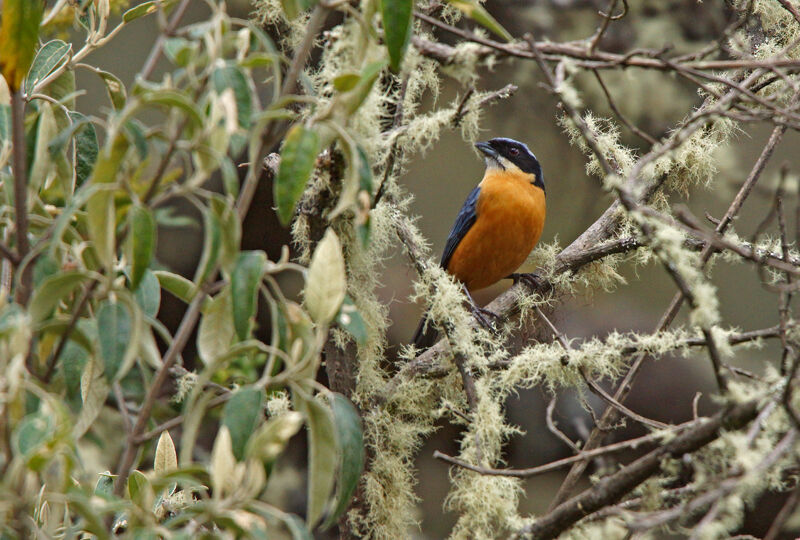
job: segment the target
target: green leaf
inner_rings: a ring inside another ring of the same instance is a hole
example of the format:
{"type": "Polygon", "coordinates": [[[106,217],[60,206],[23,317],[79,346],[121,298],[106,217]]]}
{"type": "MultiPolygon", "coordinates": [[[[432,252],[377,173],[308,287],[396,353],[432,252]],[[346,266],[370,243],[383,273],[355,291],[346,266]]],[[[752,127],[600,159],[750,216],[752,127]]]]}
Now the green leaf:
{"type": "Polygon", "coordinates": [[[26,416],[19,422],[13,434],[12,443],[16,454],[27,458],[45,444],[52,435],[55,429],[52,418],[37,412],[26,416]]]}
{"type": "Polygon", "coordinates": [[[198,43],[182,37],[172,37],[164,41],[164,53],[173,63],[180,67],[185,67],[190,63],[192,56],[198,49],[198,43]]]}
{"type": "Polygon", "coordinates": [[[237,109],[237,113],[238,125],[245,129],[249,128],[251,123],[252,105],[252,98],[250,93],[250,89],[245,76],[241,69],[234,65],[227,65],[216,69],[212,72],[211,81],[216,92],[220,94],[227,88],[231,88],[234,93],[237,109]]]}
{"type": "Polygon", "coordinates": [[[322,528],[330,527],[346,509],[357,486],[364,466],[364,448],[363,433],[359,413],[350,401],[341,394],[334,393],[331,402],[339,453],[339,461],[337,489],[332,512],[328,516],[322,528]]]}
{"type": "Polygon", "coordinates": [[[138,155],[141,160],[145,160],[148,154],[148,144],[145,132],[145,127],[136,118],[125,122],[123,126],[123,130],[125,134],[131,142],[136,150],[138,155]]]}
{"type": "Polygon", "coordinates": [[[87,202],[87,215],[89,235],[93,242],[100,263],[107,268],[111,268],[115,260],[115,236],[116,230],[115,223],[116,211],[113,189],[102,189],[92,194],[87,202]]]}
{"type": "Polygon", "coordinates": [[[285,514],[283,521],[292,536],[292,540],[313,540],[313,536],[304,523],[296,514],[285,514]]]}
{"type": "Polygon", "coordinates": [[[146,15],[153,13],[158,10],[159,7],[165,3],[160,0],[149,0],[138,5],[130,9],[123,13],[123,21],[127,23],[146,15]]]}
{"type": "Polygon", "coordinates": [[[58,67],[67,56],[71,48],[70,45],[61,40],[56,39],[48,42],[40,48],[35,57],[26,78],[25,85],[26,90],[30,93],[33,89],[37,82],[42,80],[58,67]]]}
{"type": "Polygon", "coordinates": [[[226,198],[220,195],[215,194],[210,199],[210,206],[211,210],[217,218],[221,231],[221,248],[219,261],[223,269],[228,270],[233,266],[240,250],[241,238],[241,223],[235,208],[235,203],[232,197],[226,198]]]}
{"type": "Polygon", "coordinates": [[[20,87],[31,65],[38,42],[39,27],[43,14],[44,2],[40,0],[4,0],[2,8],[2,21],[0,27],[0,71],[12,92],[16,92],[20,87]]]}
{"type": "Polygon", "coordinates": [[[260,426],[253,435],[248,443],[245,454],[247,458],[259,459],[268,463],[273,461],[284,449],[289,441],[299,430],[303,424],[303,415],[295,411],[288,411],[268,420],[260,426]]]}
{"type": "Polygon", "coordinates": [[[221,230],[219,221],[216,215],[210,209],[206,208],[203,211],[203,222],[204,234],[203,251],[194,276],[194,282],[199,284],[203,283],[210,274],[215,270],[219,256],[222,242],[221,237],[221,230]]]}
{"type": "Polygon", "coordinates": [[[113,496],[113,490],[114,478],[117,476],[106,470],[104,473],[99,473],[97,482],[93,493],[104,498],[109,498],[113,496]]]}
{"type": "Polygon", "coordinates": [[[53,158],[63,153],[73,135],[89,122],[88,118],[80,113],[74,112],[70,112],[70,118],[72,119],[72,123],[65,128],[49,141],[48,146],[48,151],[53,158]]]}
{"type": "Polygon", "coordinates": [[[40,111],[36,131],[36,138],[32,163],[30,168],[29,179],[29,185],[31,189],[38,191],[43,186],[47,185],[56,172],[55,165],[48,148],[49,144],[57,134],[57,126],[51,103],[45,103],[40,104],[40,111]]]}
{"type": "Polygon", "coordinates": [[[80,381],[83,370],[88,361],[88,354],[85,349],[71,340],[66,343],[59,360],[60,366],[64,379],[67,396],[72,399],[78,399],[80,396],[80,381]]]}
{"type": "Polygon", "coordinates": [[[213,299],[208,302],[203,311],[203,316],[199,325],[197,341],[198,352],[202,360],[208,365],[218,357],[229,351],[235,335],[233,320],[233,312],[230,289],[226,287],[213,299]]]}
{"type": "Polygon", "coordinates": [[[128,308],[120,302],[113,302],[106,300],[101,305],[97,311],[98,336],[100,351],[105,367],[105,376],[109,382],[122,378],[126,374],[123,368],[128,350],[132,346],[133,322],[131,314],[128,308]]]}
{"type": "Polygon", "coordinates": [[[153,272],[158,280],[161,287],[170,293],[174,296],[188,304],[192,301],[197,292],[197,288],[193,282],[180,275],[171,272],[158,270],[153,272]]]}
{"type": "Polygon", "coordinates": [[[85,365],[81,380],[81,392],[82,406],[77,420],[73,428],[72,434],[75,439],[79,439],[90,428],[101,411],[108,396],[110,391],[110,387],[106,381],[102,374],[102,367],[94,358],[85,365]]]}
{"type": "Polygon", "coordinates": [[[360,75],[356,73],[343,73],[333,79],[333,84],[335,89],[340,92],[346,92],[352,90],[361,79],[360,75]]]}
{"type": "Polygon", "coordinates": [[[304,291],[304,302],[310,316],[316,323],[321,325],[329,323],[337,313],[344,298],[346,290],[346,282],[345,265],[340,243],[335,233],[329,228],[315,250],[310,263],[304,291]]]}
{"type": "Polygon", "coordinates": [[[143,276],[138,288],[134,292],[134,297],[137,303],[141,308],[145,315],[154,318],[159,311],[161,296],[160,284],[158,279],[151,269],[145,269],[143,276]]]}
{"type": "Polygon", "coordinates": [[[257,293],[259,284],[265,270],[266,260],[265,254],[260,251],[243,251],[238,256],[231,275],[232,305],[234,326],[239,340],[245,340],[249,336],[251,325],[251,319],[255,317],[257,306],[257,293]]]}
{"type": "Polygon", "coordinates": [[[156,223],[151,211],[146,207],[136,205],[130,211],[130,224],[129,237],[131,241],[131,289],[136,290],[149,266],[155,251],[157,230],[156,223]]]}
{"type": "Polygon", "coordinates": [[[353,337],[358,344],[362,344],[366,342],[368,336],[366,324],[349,295],[346,295],[341,305],[341,307],[336,317],[336,321],[338,325],[348,331],[353,337]]]}
{"type": "Polygon", "coordinates": [[[284,225],[288,224],[293,215],[295,207],[300,198],[313,171],[317,156],[320,150],[320,139],[317,133],[300,125],[296,125],[289,130],[285,138],[281,152],[281,160],[277,176],[274,181],[274,198],[280,222],[284,225]]]}
{"type": "Polygon", "coordinates": [[[60,263],[52,257],[46,254],[42,254],[35,262],[33,272],[33,277],[34,289],[39,287],[39,286],[44,280],[60,271],[60,263]]]}
{"type": "Polygon", "coordinates": [[[513,38],[509,32],[476,0],[447,0],[449,4],[455,7],[461,11],[468,17],[506,41],[511,41],[513,38]]]}
{"type": "Polygon", "coordinates": [[[292,20],[296,18],[304,11],[314,6],[317,2],[316,0],[281,0],[281,4],[284,12],[289,20],[292,20]]]}
{"type": "Polygon", "coordinates": [[[96,68],[92,70],[102,79],[106,89],[106,91],[114,109],[118,111],[123,109],[127,101],[127,95],[125,87],[119,78],[113,74],[96,68]]]}
{"type": "Polygon", "coordinates": [[[154,493],[149,481],[145,475],[137,470],[133,470],[128,479],[128,492],[131,501],[142,509],[151,510],[153,505],[154,493]]]}
{"type": "Polygon", "coordinates": [[[34,326],[48,318],[57,305],[77,288],[87,277],[83,272],[77,271],[70,271],[61,273],[51,276],[44,280],[41,286],[34,291],[29,308],[29,313],[34,326]]]}
{"type": "Polygon", "coordinates": [[[224,408],[222,418],[223,425],[227,427],[230,433],[233,452],[237,460],[242,461],[245,456],[245,451],[249,438],[256,430],[263,417],[264,390],[252,388],[242,388],[234,392],[224,408]]]}
{"type": "Polygon", "coordinates": [[[384,60],[371,63],[364,67],[355,85],[347,92],[343,95],[339,97],[338,101],[348,115],[352,115],[362,104],[369,94],[375,82],[388,62],[384,60]]]}
{"type": "MultiPolygon", "coordinates": [[[[116,211],[113,188],[113,187],[92,193],[87,202],[87,214],[89,234],[94,243],[95,250],[102,264],[108,268],[113,265],[115,257],[116,211]]],[[[91,181],[96,184],[115,183],[120,164],[128,149],[128,143],[125,137],[117,135],[112,142],[108,143],[99,156],[92,174],[91,181]]]]}
{"type": "Polygon", "coordinates": [[[175,90],[171,90],[161,89],[163,90],[148,91],[143,93],[140,97],[143,103],[153,105],[158,105],[166,107],[169,109],[177,108],[185,112],[188,118],[196,126],[201,126],[203,123],[203,119],[199,112],[197,107],[193,101],[186,95],[175,90]]]}
{"type": "Polygon", "coordinates": [[[303,398],[299,401],[306,415],[309,429],[308,502],[306,520],[309,528],[313,528],[322,516],[325,506],[334,487],[336,467],[338,459],[335,430],[333,418],[330,408],[316,400],[303,398]]]}
{"type": "Polygon", "coordinates": [[[387,47],[390,59],[390,67],[395,72],[399,72],[404,55],[409,43],[412,32],[413,14],[413,0],[380,0],[384,34],[384,40],[387,47]]]}
{"type": "Polygon", "coordinates": [[[7,145],[11,145],[11,138],[12,122],[10,105],[6,104],[0,104],[0,151],[7,145]]]}
{"type": "MultiPolygon", "coordinates": [[[[81,186],[91,175],[96,162],[99,149],[95,126],[90,122],[85,124],[78,130],[75,138],[76,154],[76,161],[75,165],[77,186],[81,186]]],[[[83,116],[79,113],[71,112],[70,115],[75,123],[83,116]]]]}

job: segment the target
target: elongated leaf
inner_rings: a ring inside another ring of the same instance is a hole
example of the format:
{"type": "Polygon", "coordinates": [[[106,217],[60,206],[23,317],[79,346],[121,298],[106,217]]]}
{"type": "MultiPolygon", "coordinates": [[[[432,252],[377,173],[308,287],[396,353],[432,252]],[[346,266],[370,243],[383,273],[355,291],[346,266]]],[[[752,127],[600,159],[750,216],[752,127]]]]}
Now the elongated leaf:
{"type": "Polygon", "coordinates": [[[224,353],[230,350],[231,344],[236,334],[233,322],[233,313],[230,289],[226,288],[207,304],[203,312],[203,316],[199,325],[197,341],[198,351],[201,359],[208,364],[224,353]]]}
{"type": "Polygon", "coordinates": [[[303,415],[295,411],[289,411],[272,418],[259,427],[250,439],[246,449],[246,458],[253,458],[268,462],[273,461],[283,450],[289,441],[299,430],[303,426],[304,420],[303,415]]]}
{"type": "Polygon", "coordinates": [[[374,84],[381,72],[386,66],[387,62],[384,60],[369,63],[362,71],[357,81],[350,90],[343,95],[337,100],[348,114],[351,115],[360,107],[369,94],[374,84]]]}
{"type": "Polygon", "coordinates": [[[159,282],[161,287],[187,304],[191,302],[197,292],[197,288],[193,282],[177,274],[166,271],[159,270],[153,272],[159,282]]]}
{"type": "Polygon", "coordinates": [[[125,87],[120,79],[113,74],[99,69],[94,69],[95,73],[102,79],[106,89],[107,94],[111,102],[114,109],[118,111],[124,107],[127,100],[127,95],[125,87]]]}
{"type": "Polygon", "coordinates": [[[334,487],[336,467],[338,461],[335,429],[331,410],[325,405],[314,399],[302,399],[303,408],[306,414],[309,430],[309,458],[307,522],[309,528],[313,528],[322,516],[327,502],[334,487]]]}
{"type": "Polygon", "coordinates": [[[266,260],[265,254],[260,251],[241,252],[235,264],[231,277],[233,317],[234,325],[238,338],[243,341],[249,336],[251,325],[251,319],[256,315],[258,286],[265,270],[266,260]]]}
{"type": "Polygon", "coordinates": [[[88,227],[99,261],[107,268],[111,268],[115,259],[115,204],[113,190],[105,189],[96,192],[90,197],[87,203],[88,227]]]}
{"type": "Polygon", "coordinates": [[[11,145],[11,133],[12,127],[11,110],[9,105],[0,103],[0,151],[2,151],[6,145],[11,145]]]}
{"type": "Polygon", "coordinates": [[[315,250],[310,263],[304,293],[304,302],[311,317],[318,324],[328,324],[336,314],[345,296],[346,288],[345,266],[340,243],[335,233],[329,228],[315,250]]]}
{"type": "Polygon", "coordinates": [[[162,474],[167,473],[178,468],[177,453],[172,439],[168,431],[163,431],[160,436],[156,448],[154,462],[154,471],[158,474],[162,474]]]}
{"type": "Polygon", "coordinates": [[[0,26],[0,71],[12,92],[18,91],[31,65],[37,44],[39,28],[43,13],[44,4],[43,0],[4,0],[2,8],[2,22],[0,26]]]}
{"type": "Polygon", "coordinates": [[[29,307],[29,311],[33,324],[37,324],[44,320],[50,315],[57,305],[77,288],[87,278],[85,274],[79,271],[71,271],[56,274],[45,279],[40,287],[35,290],[29,307]]]}
{"type": "Polygon", "coordinates": [[[390,66],[393,71],[399,72],[404,55],[409,43],[412,31],[413,13],[413,0],[380,0],[384,34],[384,39],[390,58],[390,66]]]}
{"type": "Polygon", "coordinates": [[[130,9],[123,13],[123,21],[127,23],[146,15],[153,13],[158,10],[159,6],[171,2],[164,2],[160,0],[149,0],[138,5],[130,9]]]}
{"type": "Polygon", "coordinates": [[[135,290],[134,295],[136,301],[146,316],[155,317],[159,311],[161,296],[160,283],[154,273],[150,269],[145,269],[143,276],[139,284],[139,287],[135,290]]]}
{"type": "Polygon", "coordinates": [[[53,158],[63,153],[65,148],[75,133],[81,129],[85,125],[89,123],[89,119],[80,113],[74,112],[70,112],[70,118],[72,119],[72,123],[50,140],[48,144],[48,149],[50,154],[53,158]]]}
{"type": "Polygon", "coordinates": [[[222,423],[229,429],[234,456],[240,461],[244,460],[246,444],[263,418],[264,393],[261,389],[245,388],[238,389],[226,404],[223,412],[222,423]]]}
{"type": "Polygon", "coordinates": [[[40,48],[35,57],[26,78],[25,85],[28,92],[31,92],[38,81],[42,80],[46,77],[67,58],[71,46],[63,41],[56,39],[48,42],[40,48]]]}
{"type": "Polygon", "coordinates": [[[236,466],[235,456],[233,455],[231,437],[228,429],[224,424],[219,430],[212,449],[210,464],[210,471],[211,483],[214,490],[213,494],[215,498],[221,498],[226,491],[235,486],[234,474],[236,466]]]}
{"type": "Polygon", "coordinates": [[[154,498],[154,491],[149,481],[145,475],[137,470],[133,470],[128,479],[128,492],[131,501],[141,508],[149,511],[152,507],[154,498]]]}
{"type": "MultiPolygon", "coordinates": [[[[110,268],[115,260],[116,208],[112,189],[103,189],[95,192],[91,195],[87,203],[88,225],[89,234],[94,243],[95,250],[102,264],[110,268]]],[[[116,136],[111,144],[107,144],[106,148],[100,153],[92,174],[91,181],[96,184],[113,183],[116,179],[120,164],[128,149],[128,143],[124,136],[116,136]]]]}
{"type": "MultiPolygon", "coordinates": [[[[75,137],[76,159],[75,167],[76,175],[76,185],[81,186],[91,175],[96,162],[99,149],[95,126],[91,123],[85,123],[77,132],[75,137]]],[[[71,111],[70,115],[74,122],[78,122],[83,115],[71,111]]]]}
{"type": "Polygon", "coordinates": [[[283,520],[292,537],[293,540],[313,540],[313,536],[306,525],[299,516],[292,514],[285,514],[283,520]]]}
{"type": "Polygon", "coordinates": [[[208,209],[203,209],[203,222],[204,234],[203,251],[194,278],[194,282],[199,284],[203,283],[208,276],[216,267],[220,252],[221,246],[221,230],[219,221],[216,215],[208,209]]]}
{"type": "Polygon", "coordinates": [[[40,112],[36,132],[36,140],[30,173],[29,184],[32,189],[38,191],[56,171],[54,162],[50,154],[48,147],[49,143],[55,138],[58,129],[52,107],[51,103],[42,103],[40,106],[40,112]]]}
{"type": "Polygon", "coordinates": [[[296,205],[300,198],[313,171],[317,155],[320,150],[320,140],[317,133],[300,125],[295,125],[289,131],[284,141],[281,153],[281,160],[277,176],[274,181],[274,200],[281,223],[287,225],[291,219],[296,205]]]}
{"type": "Polygon", "coordinates": [[[130,227],[129,236],[132,245],[131,252],[131,289],[137,289],[145,273],[149,266],[155,251],[156,241],[156,223],[151,211],[145,207],[136,205],[130,211],[130,227]]]}
{"type": "Polygon", "coordinates": [[[234,207],[234,199],[216,195],[211,197],[210,202],[210,208],[216,217],[220,226],[221,238],[220,255],[219,259],[221,267],[226,270],[230,270],[235,262],[239,252],[241,240],[241,225],[234,207]]]}
{"type": "Polygon", "coordinates": [[[357,486],[364,464],[364,451],[363,432],[358,412],[351,402],[341,394],[334,393],[331,402],[339,452],[339,462],[337,488],[333,509],[327,518],[323,527],[330,527],[346,509],[357,486]]]}
{"type": "Polygon", "coordinates": [[[252,98],[250,93],[250,89],[245,76],[241,69],[234,65],[228,65],[216,69],[212,72],[211,81],[216,92],[220,94],[227,88],[231,88],[234,93],[237,109],[237,118],[239,126],[246,129],[250,127],[252,110],[252,98]]]}
{"type": "Polygon", "coordinates": [[[358,344],[365,343],[368,337],[366,324],[349,295],[346,295],[342,303],[339,311],[336,317],[337,324],[349,332],[358,344]]]}
{"type": "Polygon", "coordinates": [[[102,374],[102,368],[95,359],[86,364],[81,380],[81,390],[82,406],[77,420],[73,429],[73,437],[76,439],[80,438],[92,425],[102,409],[104,403],[110,391],[110,387],[106,381],[102,374]]]}
{"type": "Polygon", "coordinates": [[[97,312],[98,337],[101,355],[105,366],[105,376],[110,381],[120,378],[125,374],[121,370],[128,349],[134,345],[132,342],[133,324],[132,316],[128,308],[120,302],[112,302],[107,300],[103,302],[97,312]]]}
{"type": "Polygon", "coordinates": [[[54,431],[53,419],[37,412],[25,416],[18,424],[12,436],[12,446],[16,454],[27,458],[46,442],[52,435],[54,431]]]}
{"type": "Polygon", "coordinates": [[[511,41],[513,38],[509,32],[476,0],[446,0],[452,5],[464,13],[468,17],[506,41],[511,41]]]}
{"type": "Polygon", "coordinates": [[[160,105],[171,109],[176,108],[182,110],[187,114],[187,118],[196,126],[202,125],[203,119],[199,112],[194,102],[184,94],[174,90],[157,90],[143,93],[140,97],[143,103],[154,105],[160,105]]]}

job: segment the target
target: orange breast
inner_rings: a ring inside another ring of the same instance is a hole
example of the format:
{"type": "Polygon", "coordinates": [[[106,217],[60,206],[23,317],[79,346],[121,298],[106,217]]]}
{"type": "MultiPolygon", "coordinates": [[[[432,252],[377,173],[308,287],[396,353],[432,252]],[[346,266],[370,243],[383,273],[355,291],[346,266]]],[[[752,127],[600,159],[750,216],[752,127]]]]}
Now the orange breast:
{"type": "Polygon", "coordinates": [[[532,186],[527,177],[502,171],[490,171],[480,183],[481,190],[477,206],[477,219],[456,248],[449,262],[447,270],[466,285],[470,292],[490,286],[517,270],[526,259],[541,236],[546,213],[545,194],[540,188],[532,186]]]}

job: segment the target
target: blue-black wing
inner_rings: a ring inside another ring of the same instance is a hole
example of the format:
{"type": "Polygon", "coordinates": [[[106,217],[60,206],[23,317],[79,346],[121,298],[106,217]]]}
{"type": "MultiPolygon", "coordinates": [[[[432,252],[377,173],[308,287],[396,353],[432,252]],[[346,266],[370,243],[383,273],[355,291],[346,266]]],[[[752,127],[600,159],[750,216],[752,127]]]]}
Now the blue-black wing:
{"type": "Polygon", "coordinates": [[[468,231],[476,221],[477,215],[477,203],[480,191],[480,186],[476,186],[470,193],[463,205],[449,234],[441,261],[441,266],[446,269],[455,250],[468,231]]]}

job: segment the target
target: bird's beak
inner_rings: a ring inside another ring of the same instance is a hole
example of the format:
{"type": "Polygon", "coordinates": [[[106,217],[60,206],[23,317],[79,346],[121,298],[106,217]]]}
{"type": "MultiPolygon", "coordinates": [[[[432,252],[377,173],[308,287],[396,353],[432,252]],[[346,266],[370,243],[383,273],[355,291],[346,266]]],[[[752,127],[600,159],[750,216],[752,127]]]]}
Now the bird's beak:
{"type": "Polygon", "coordinates": [[[488,142],[479,142],[475,144],[475,147],[488,157],[496,160],[499,154],[488,142]]]}

